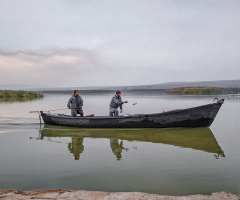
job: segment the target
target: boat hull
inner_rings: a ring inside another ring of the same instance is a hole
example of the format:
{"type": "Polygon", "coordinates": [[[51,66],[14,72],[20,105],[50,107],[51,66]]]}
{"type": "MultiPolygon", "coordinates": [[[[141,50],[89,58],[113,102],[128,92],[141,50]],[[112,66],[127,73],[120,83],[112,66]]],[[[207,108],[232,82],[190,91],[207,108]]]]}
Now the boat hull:
{"type": "Polygon", "coordinates": [[[214,103],[196,107],[186,109],[169,111],[167,112],[152,114],[140,114],[124,116],[114,117],[106,117],[102,116],[94,117],[75,117],[67,115],[63,115],[59,114],[53,115],[49,113],[45,113],[41,111],[41,115],[45,124],[76,127],[85,128],[159,128],[182,127],[209,127],[214,120],[219,110],[223,103],[223,100],[220,100],[216,103],[214,103]]]}

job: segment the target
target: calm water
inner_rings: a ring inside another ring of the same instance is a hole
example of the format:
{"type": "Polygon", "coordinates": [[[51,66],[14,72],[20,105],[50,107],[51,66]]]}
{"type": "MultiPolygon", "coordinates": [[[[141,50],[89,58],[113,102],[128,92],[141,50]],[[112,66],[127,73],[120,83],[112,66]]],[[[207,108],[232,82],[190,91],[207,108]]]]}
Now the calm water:
{"type": "MultiPolygon", "coordinates": [[[[70,189],[108,191],[135,191],[162,194],[174,195],[209,194],[220,191],[228,191],[240,195],[240,155],[240,136],[239,132],[240,128],[240,98],[229,99],[225,96],[220,97],[226,99],[210,129],[206,128],[192,129],[100,129],[94,130],[40,125],[37,112],[30,115],[29,111],[63,109],[55,112],[67,114],[71,112],[65,107],[71,94],[46,94],[43,99],[24,102],[0,102],[0,189],[20,189],[24,190],[53,189],[59,188],[70,189]]],[[[153,113],[196,106],[213,102],[214,96],[173,96],[158,94],[123,94],[122,98],[129,101],[129,104],[124,104],[124,114],[130,114],[153,113]],[[137,101],[137,105],[132,105],[137,101]]],[[[108,107],[112,94],[81,94],[84,101],[84,114],[108,115],[108,107]]]]}

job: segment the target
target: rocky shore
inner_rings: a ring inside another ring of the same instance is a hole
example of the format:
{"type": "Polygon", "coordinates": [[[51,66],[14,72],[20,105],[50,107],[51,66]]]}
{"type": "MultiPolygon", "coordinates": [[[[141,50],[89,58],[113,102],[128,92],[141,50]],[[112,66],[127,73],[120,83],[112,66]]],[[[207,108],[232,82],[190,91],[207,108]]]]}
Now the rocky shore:
{"type": "Polygon", "coordinates": [[[100,200],[153,200],[240,200],[240,196],[227,192],[220,192],[214,193],[210,195],[204,195],[196,194],[198,195],[180,196],[174,196],[162,195],[152,194],[137,192],[106,192],[94,191],[72,190],[64,190],[58,189],[60,190],[55,190],[33,191],[22,191],[10,190],[0,191],[0,200],[30,200],[34,199],[55,200],[91,200],[95,199],[100,200]]]}

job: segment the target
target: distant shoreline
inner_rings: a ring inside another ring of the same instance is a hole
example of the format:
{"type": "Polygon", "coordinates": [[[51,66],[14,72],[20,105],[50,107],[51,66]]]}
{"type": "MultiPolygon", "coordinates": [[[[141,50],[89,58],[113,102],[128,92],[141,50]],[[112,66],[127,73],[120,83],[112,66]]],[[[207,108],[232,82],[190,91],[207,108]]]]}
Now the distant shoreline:
{"type": "MultiPolygon", "coordinates": [[[[233,94],[240,93],[240,88],[227,88],[209,87],[178,87],[180,88],[162,89],[124,89],[120,91],[123,93],[158,93],[182,95],[214,95],[229,94],[233,94]]],[[[115,93],[115,90],[107,90],[98,89],[100,90],[95,89],[91,90],[87,89],[89,90],[79,90],[78,89],[79,93],[85,94],[92,94],[96,93],[100,94],[107,94],[105,93],[111,94],[115,93]]],[[[74,91],[72,90],[45,90],[47,91],[42,91],[40,92],[47,93],[71,93],[74,91]]]]}
{"type": "MultiPolygon", "coordinates": [[[[231,94],[235,94],[240,93],[240,88],[230,88],[210,87],[177,87],[179,88],[163,89],[126,89],[121,90],[122,93],[158,93],[162,93],[172,95],[170,94],[181,95],[214,95],[231,94]]],[[[36,92],[30,91],[24,91],[4,90],[0,90],[0,98],[41,98],[43,97],[43,93],[65,93],[70,94],[74,91],[73,90],[67,89],[60,90],[56,90],[52,89],[54,90],[50,90],[34,91],[36,92]]],[[[103,94],[111,94],[115,93],[115,90],[109,89],[89,89],[85,90],[79,89],[78,91],[83,94],[96,94],[94,93],[103,94]]]]}
{"type": "Polygon", "coordinates": [[[159,90],[164,89],[164,90],[169,89],[183,87],[206,87],[229,88],[240,88],[240,79],[237,79],[233,80],[222,80],[206,81],[178,82],[168,82],[155,84],[143,85],[130,85],[120,86],[122,85],[114,86],[64,86],[66,87],[58,86],[54,86],[32,85],[0,85],[0,90],[16,90],[37,91],[53,91],[71,90],[71,91],[76,89],[81,90],[114,90],[112,91],[118,90],[122,91],[131,90],[140,90],[144,89],[149,90],[155,90],[155,89],[159,90]]]}

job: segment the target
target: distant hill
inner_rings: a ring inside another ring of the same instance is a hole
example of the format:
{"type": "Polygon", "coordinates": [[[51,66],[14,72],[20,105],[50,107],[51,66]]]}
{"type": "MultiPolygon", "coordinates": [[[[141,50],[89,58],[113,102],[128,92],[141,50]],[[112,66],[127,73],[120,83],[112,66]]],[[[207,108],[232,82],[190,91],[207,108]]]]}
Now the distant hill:
{"type": "MultiPolygon", "coordinates": [[[[216,81],[210,81],[190,82],[170,82],[158,84],[148,85],[125,86],[117,86],[93,87],[77,87],[55,88],[57,90],[72,90],[76,89],[81,90],[119,90],[123,91],[134,90],[157,90],[155,89],[162,90],[174,88],[183,87],[211,87],[230,88],[240,88],[240,80],[218,80],[216,81]]],[[[47,90],[54,90],[54,88],[48,88],[47,90]]]]}
{"type": "Polygon", "coordinates": [[[191,82],[171,82],[159,84],[154,85],[150,85],[155,89],[168,89],[182,87],[212,87],[229,88],[240,88],[240,80],[218,80],[214,81],[209,81],[191,82]]]}
{"type": "MultiPolygon", "coordinates": [[[[142,89],[146,90],[157,89],[168,89],[182,87],[211,87],[230,88],[240,88],[240,80],[218,80],[216,81],[209,81],[191,82],[170,82],[158,84],[150,85],[129,86],[123,86],[118,87],[118,89],[123,90],[137,90],[142,89]]],[[[116,87],[111,87],[111,89],[114,88],[116,89],[116,87]]]]}
{"type": "Polygon", "coordinates": [[[240,79],[238,80],[223,80],[209,81],[189,82],[170,82],[158,84],[148,85],[125,86],[103,86],[97,87],[99,86],[91,87],[55,87],[33,86],[25,86],[27,85],[22,86],[18,85],[14,86],[15,85],[7,86],[8,85],[2,86],[0,84],[0,90],[22,90],[43,91],[66,91],[78,89],[79,90],[120,90],[124,91],[133,90],[154,90],[159,89],[157,90],[162,90],[181,87],[210,87],[231,88],[240,88],[240,79]]]}

